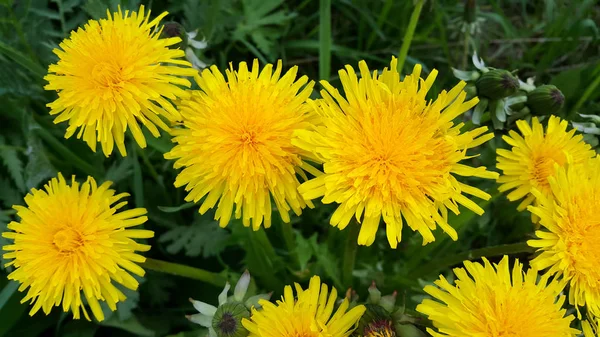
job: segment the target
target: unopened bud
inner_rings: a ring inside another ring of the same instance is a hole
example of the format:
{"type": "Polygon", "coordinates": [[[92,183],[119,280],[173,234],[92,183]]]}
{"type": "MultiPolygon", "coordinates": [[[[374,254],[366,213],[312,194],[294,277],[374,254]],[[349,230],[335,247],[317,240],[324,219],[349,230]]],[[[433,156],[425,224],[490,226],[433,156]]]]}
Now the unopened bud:
{"type": "Polygon", "coordinates": [[[561,91],[555,85],[542,85],[527,94],[527,105],[531,110],[534,115],[550,115],[555,113],[561,109],[564,104],[565,98],[561,91]]]}
{"type": "Polygon", "coordinates": [[[494,100],[506,97],[516,93],[519,87],[519,81],[513,74],[508,71],[500,69],[494,69],[487,72],[483,73],[476,83],[478,95],[486,97],[494,100]]]}
{"type": "Polygon", "coordinates": [[[187,36],[185,28],[180,24],[176,22],[165,22],[160,38],[169,38],[178,37],[182,40],[179,43],[169,46],[170,49],[180,49],[184,50],[187,46],[187,36]]]}
{"type": "Polygon", "coordinates": [[[250,333],[242,325],[241,320],[250,317],[250,312],[242,302],[232,301],[219,306],[212,320],[212,327],[215,331],[218,337],[245,337],[250,333]]]}

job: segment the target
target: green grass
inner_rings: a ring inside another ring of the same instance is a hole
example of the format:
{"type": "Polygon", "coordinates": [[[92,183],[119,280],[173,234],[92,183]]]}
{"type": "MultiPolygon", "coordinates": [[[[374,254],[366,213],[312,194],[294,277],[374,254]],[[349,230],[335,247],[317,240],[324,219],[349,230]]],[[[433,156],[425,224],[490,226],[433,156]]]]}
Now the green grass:
{"type": "MultiPolygon", "coordinates": [[[[82,140],[63,138],[66,125],[53,123],[46,104],[56,99],[56,93],[43,90],[48,65],[57,60],[52,51],[71,30],[81,26],[89,19],[103,17],[107,8],[137,9],[139,0],[111,0],[28,1],[0,0],[0,231],[6,230],[7,223],[16,218],[10,206],[22,203],[27,189],[40,187],[58,172],[83,179],[89,174],[99,181],[111,179],[117,191],[131,193],[130,204],[148,209],[149,221],[144,225],[157,234],[147,242],[152,245],[143,283],[109,321],[102,323],[76,321],[56,307],[48,317],[41,313],[28,317],[29,304],[18,303],[22,296],[6,278],[11,268],[0,270],[0,336],[175,336],[179,337],[204,336],[206,330],[186,320],[184,315],[194,313],[188,297],[215,304],[225,280],[234,283],[247,267],[254,278],[250,292],[274,292],[275,299],[281,295],[284,285],[296,282],[303,284],[315,273],[343,293],[351,285],[363,301],[373,279],[384,294],[397,290],[411,311],[424,295],[421,285],[433,281],[439,272],[446,275],[462,258],[478,258],[489,253],[493,260],[502,251],[527,260],[530,252],[519,245],[534,231],[528,214],[516,212],[516,205],[497,193],[495,183],[474,179],[470,182],[494,195],[491,201],[479,203],[487,211],[481,218],[464,208],[459,216],[450,216],[450,223],[460,232],[456,243],[437,230],[438,241],[422,248],[420,237],[406,228],[397,251],[390,249],[382,229],[372,247],[347,247],[349,230],[341,231],[328,225],[334,205],[317,205],[292,219],[292,225],[283,224],[275,214],[272,228],[255,234],[235,221],[222,230],[213,221],[211,211],[201,217],[184,199],[186,192],[173,186],[177,172],[163,156],[172,146],[167,133],[158,139],[147,137],[148,147],[141,150],[131,138],[126,138],[128,155],[125,159],[116,153],[107,159],[100,151],[93,153],[82,140]],[[203,233],[220,238],[218,247],[201,237],[203,233]],[[183,244],[188,235],[197,239],[201,249],[191,249],[195,243],[183,244]],[[2,156],[6,148],[12,154],[2,156]]],[[[372,70],[388,66],[392,55],[399,57],[399,70],[404,74],[417,63],[422,63],[425,74],[436,68],[440,72],[429,98],[458,83],[450,68],[474,70],[469,59],[475,50],[488,65],[513,71],[523,80],[534,76],[537,84],[552,83],[562,90],[567,100],[559,115],[579,122],[578,114],[600,115],[600,74],[599,37],[600,7],[596,1],[524,1],[479,1],[479,28],[472,34],[461,31],[464,5],[455,1],[327,0],[258,0],[186,1],[154,0],[149,5],[155,15],[165,10],[170,11],[166,21],[180,22],[189,31],[197,30],[208,42],[208,48],[196,54],[203,61],[225,70],[229,63],[258,59],[263,63],[282,59],[285,69],[298,64],[300,74],[315,80],[328,80],[336,87],[341,87],[337,71],[348,64],[356,68],[359,60],[366,60],[372,70]]],[[[499,136],[508,133],[509,125],[480,150],[481,156],[472,160],[479,165],[495,167],[495,148],[504,146],[499,136]]],[[[318,83],[313,96],[322,88],[318,83]]],[[[0,238],[0,246],[8,242],[0,238]]]]}

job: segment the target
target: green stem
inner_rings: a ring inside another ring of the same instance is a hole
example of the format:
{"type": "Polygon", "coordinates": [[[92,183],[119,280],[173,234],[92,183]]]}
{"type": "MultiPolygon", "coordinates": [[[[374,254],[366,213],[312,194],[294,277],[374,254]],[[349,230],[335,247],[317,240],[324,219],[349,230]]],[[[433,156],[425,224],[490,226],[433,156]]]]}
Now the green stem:
{"type": "Polygon", "coordinates": [[[173,275],[180,276],[202,281],[219,287],[224,286],[228,279],[223,275],[184,265],[170,262],[147,258],[145,262],[141,264],[142,268],[155,271],[173,275]]]}
{"type": "Polygon", "coordinates": [[[320,19],[319,30],[319,80],[329,80],[331,65],[331,47],[332,43],[331,28],[331,0],[320,0],[320,14],[319,21],[320,19]]]}
{"type": "Polygon", "coordinates": [[[348,225],[346,241],[343,258],[343,262],[342,281],[345,287],[352,287],[353,283],[353,271],[355,266],[356,256],[358,245],[357,241],[360,229],[360,225],[354,220],[348,225]]]}
{"type": "Polygon", "coordinates": [[[418,0],[412,13],[410,19],[400,50],[398,58],[398,63],[397,70],[401,73],[411,44],[418,21],[422,8],[426,0],[418,0]]]}
{"type": "Polygon", "coordinates": [[[293,231],[291,223],[286,223],[282,221],[281,223],[282,235],[288,251],[289,256],[295,267],[299,267],[299,262],[298,255],[296,249],[295,237],[293,231]]]}
{"type": "Polygon", "coordinates": [[[416,271],[413,275],[409,275],[409,278],[414,278],[414,279],[433,274],[461,263],[467,260],[475,260],[484,257],[490,257],[508,255],[522,253],[531,253],[535,252],[535,248],[528,246],[526,242],[520,242],[522,243],[500,245],[483,248],[460,253],[436,260],[424,265],[416,271]]]}

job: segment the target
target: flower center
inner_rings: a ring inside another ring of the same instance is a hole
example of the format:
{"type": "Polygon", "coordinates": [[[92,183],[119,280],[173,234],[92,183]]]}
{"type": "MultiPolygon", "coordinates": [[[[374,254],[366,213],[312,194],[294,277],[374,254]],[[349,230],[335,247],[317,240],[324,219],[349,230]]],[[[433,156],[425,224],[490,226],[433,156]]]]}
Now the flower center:
{"type": "Polygon", "coordinates": [[[106,62],[100,62],[94,66],[92,70],[91,75],[95,83],[100,87],[109,88],[118,87],[122,86],[123,80],[122,71],[123,71],[122,67],[118,66],[117,64],[106,62]]]}
{"type": "Polygon", "coordinates": [[[257,143],[256,138],[256,132],[252,131],[244,131],[241,137],[241,142],[245,145],[253,145],[257,143]]]}
{"type": "Polygon", "coordinates": [[[60,252],[72,252],[76,250],[83,245],[83,238],[81,234],[75,230],[69,228],[65,228],[55,233],[53,239],[53,243],[60,252]]]}
{"type": "Polygon", "coordinates": [[[540,187],[545,189],[549,189],[548,177],[554,173],[554,164],[557,163],[560,165],[564,164],[563,161],[558,158],[554,158],[550,156],[540,156],[542,157],[535,158],[533,162],[533,167],[532,172],[533,180],[537,183],[536,187],[540,187]]]}

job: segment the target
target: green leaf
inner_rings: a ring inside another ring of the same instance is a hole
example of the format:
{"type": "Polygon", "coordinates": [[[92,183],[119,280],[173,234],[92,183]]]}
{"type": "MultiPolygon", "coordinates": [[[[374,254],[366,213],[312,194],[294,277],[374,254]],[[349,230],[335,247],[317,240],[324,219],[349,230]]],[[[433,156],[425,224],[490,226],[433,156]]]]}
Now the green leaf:
{"type": "Polygon", "coordinates": [[[93,337],[100,326],[93,323],[82,320],[75,320],[67,323],[65,325],[61,332],[60,336],[65,337],[93,337]]]}
{"type": "Polygon", "coordinates": [[[115,184],[126,179],[130,177],[133,172],[132,167],[133,167],[131,157],[126,157],[115,161],[111,166],[106,172],[104,179],[107,181],[111,181],[115,184]]]}
{"type": "Polygon", "coordinates": [[[304,238],[300,232],[296,232],[296,252],[297,254],[301,272],[307,268],[308,263],[314,254],[314,251],[312,247],[311,241],[304,238]]]}
{"type": "Polygon", "coordinates": [[[57,175],[57,172],[46,155],[46,151],[40,140],[32,134],[28,137],[27,144],[27,155],[28,159],[27,164],[25,167],[25,184],[28,190],[29,189],[36,187],[41,183],[57,175]]]}
{"type": "MultiPolygon", "coordinates": [[[[9,231],[7,226],[8,224],[11,220],[10,218],[5,211],[0,211],[0,252],[2,252],[2,247],[4,246],[12,243],[12,241],[8,239],[3,237],[2,234],[4,232],[9,231]]],[[[4,265],[9,261],[5,259],[4,259],[3,255],[4,254],[0,253],[0,270],[1,270],[5,269],[4,265]]],[[[1,306],[0,304],[0,308],[1,310],[1,306]]]]}
{"type": "Polygon", "coordinates": [[[17,322],[27,309],[27,304],[21,304],[20,301],[23,295],[17,291],[19,283],[12,281],[7,281],[0,292],[0,315],[2,324],[0,324],[0,337],[7,336],[6,334],[17,322]]]}
{"type": "Polygon", "coordinates": [[[11,207],[18,204],[22,203],[22,197],[21,193],[16,190],[11,184],[9,180],[2,177],[0,177],[0,185],[3,188],[0,188],[0,201],[2,201],[6,207],[11,207]]]}
{"type": "Polygon", "coordinates": [[[100,325],[117,328],[125,331],[129,332],[138,336],[145,336],[150,337],[155,336],[155,332],[142,325],[138,319],[134,316],[132,316],[128,319],[123,321],[119,320],[115,315],[106,320],[99,323],[100,325]]]}
{"type": "Polygon", "coordinates": [[[341,273],[339,267],[341,263],[340,259],[336,258],[329,250],[327,245],[323,244],[319,244],[317,241],[318,235],[314,234],[309,240],[317,258],[317,263],[334,282],[335,286],[339,289],[343,289],[344,287],[341,281],[341,273]]]}
{"type": "Polygon", "coordinates": [[[0,158],[1,160],[7,168],[12,178],[16,185],[21,191],[25,191],[25,184],[23,176],[23,164],[17,152],[16,148],[9,146],[5,145],[4,137],[0,136],[0,158]]]}
{"type": "Polygon", "coordinates": [[[159,242],[164,243],[169,243],[166,249],[169,253],[174,254],[184,251],[187,256],[195,257],[202,254],[204,258],[217,255],[225,249],[230,235],[228,231],[220,227],[216,221],[203,219],[202,217],[198,217],[191,226],[180,226],[172,229],[166,232],[159,238],[159,242]]]}

